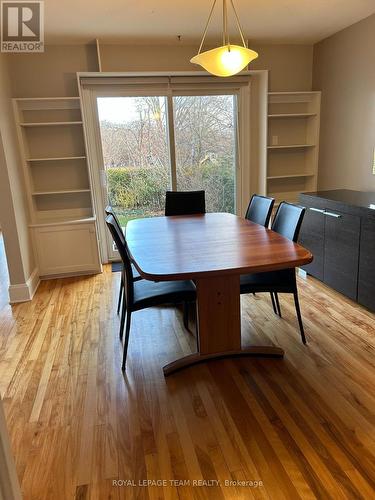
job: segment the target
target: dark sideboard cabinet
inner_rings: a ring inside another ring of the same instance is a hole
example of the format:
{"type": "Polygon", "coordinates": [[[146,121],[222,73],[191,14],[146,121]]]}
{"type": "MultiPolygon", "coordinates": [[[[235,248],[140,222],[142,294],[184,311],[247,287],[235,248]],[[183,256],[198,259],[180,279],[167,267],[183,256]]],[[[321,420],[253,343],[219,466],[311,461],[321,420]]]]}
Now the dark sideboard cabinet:
{"type": "Polygon", "coordinates": [[[312,263],[303,267],[306,272],[369,309],[375,312],[375,193],[363,192],[348,190],[334,190],[300,194],[299,203],[307,208],[301,230],[299,242],[313,253],[314,259],[312,263]]]}

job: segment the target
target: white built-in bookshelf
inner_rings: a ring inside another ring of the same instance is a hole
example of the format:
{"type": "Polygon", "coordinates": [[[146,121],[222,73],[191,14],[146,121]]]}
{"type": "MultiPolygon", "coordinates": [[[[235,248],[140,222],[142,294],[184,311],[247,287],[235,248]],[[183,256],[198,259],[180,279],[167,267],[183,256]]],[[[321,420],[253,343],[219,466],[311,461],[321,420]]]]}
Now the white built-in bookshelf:
{"type": "Polygon", "coordinates": [[[92,201],[89,173],[87,163],[80,103],[79,97],[55,97],[53,98],[19,98],[13,100],[14,111],[22,158],[29,209],[31,230],[41,276],[93,272],[100,270],[95,218],[92,201]]]}
{"type": "Polygon", "coordinates": [[[274,197],[277,205],[282,201],[297,202],[299,193],[316,190],[317,184],[320,116],[320,92],[269,92],[268,97],[268,133],[266,191],[268,195],[274,197]]]}
{"type": "Polygon", "coordinates": [[[69,221],[92,217],[93,213],[90,192],[89,178],[86,159],[80,105],[79,98],[29,98],[14,100],[14,107],[23,157],[26,183],[29,198],[31,222],[33,225],[54,222],[69,221]]]}

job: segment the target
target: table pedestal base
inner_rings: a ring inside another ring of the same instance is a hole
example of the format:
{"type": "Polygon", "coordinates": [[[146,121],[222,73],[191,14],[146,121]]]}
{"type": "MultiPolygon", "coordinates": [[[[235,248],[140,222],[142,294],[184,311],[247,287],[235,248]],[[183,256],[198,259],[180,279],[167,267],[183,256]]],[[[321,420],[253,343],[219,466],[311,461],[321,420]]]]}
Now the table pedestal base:
{"type": "Polygon", "coordinates": [[[253,346],[236,351],[229,351],[206,354],[195,353],[184,357],[165,365],[163,368],[164,375],[167,376],[178,371],[191,366],[208,361],[217,359],[221,359],[229,357],[241,357],[245,356],[260,357],[283,358],[284,352],[282,348],[271,346],[253,346]]]}
{"type": "Polygon", "coordinates": [[[213,359],[220,359],[228,357],[250,356],[257,357],[274,357],[279,358],[283,357],[284,352],[281,348],[272,346],[253,346],[242,349],[241,344],[240,282],[240,275],[227,275],[223,276],[212,276],[196,279],[197,295],[198,346],[198,353],[191,354],[170,363],[163,368],[165,376],[184,368],[213,359]]]}

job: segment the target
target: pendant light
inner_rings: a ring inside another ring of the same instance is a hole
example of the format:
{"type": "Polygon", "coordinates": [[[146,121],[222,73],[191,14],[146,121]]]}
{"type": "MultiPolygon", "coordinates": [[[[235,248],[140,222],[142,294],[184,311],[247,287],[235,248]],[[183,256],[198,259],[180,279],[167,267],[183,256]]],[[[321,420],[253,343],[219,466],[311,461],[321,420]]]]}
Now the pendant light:
{"type": "Polygon", "coordinates": [[[223,0],[223,45],[219,47],[203,52],[201,52],[217,0],[214,0],[203,35],[198,54],[190,60],[191,63],[200,65],[207,71],[215,76],[224,77],[235,75],[247,66],[250,62],[258,57],[258,53],[252,50],[247,48],[237,13],[234,6],[233,0],[230,1],[234,14],[236,22],[242,41],[243,46],[231,44],[228,32],[228,23],[227,0],[223,0]]]}

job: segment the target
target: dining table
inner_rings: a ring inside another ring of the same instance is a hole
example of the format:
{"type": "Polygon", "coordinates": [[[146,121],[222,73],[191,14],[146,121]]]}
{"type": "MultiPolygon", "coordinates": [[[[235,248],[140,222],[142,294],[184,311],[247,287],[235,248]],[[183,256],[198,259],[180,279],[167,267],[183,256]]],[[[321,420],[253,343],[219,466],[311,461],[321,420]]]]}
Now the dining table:
{"type": "Polygon", "coordinates": [[[284,353],[283,348],[272,345],[254,345],[241,347],[240,275],[246,274],[273,271],[300,266],[312,262],[313,256],[307,249],[275,232],[241,217],[228,213],[206,213],[195,215],[165,216],[132,220],[128,222],[126,230],[126,239],[130,256],[142,278],[154,281],[193,280],[196,286],[197,297],[198,351],[169,363],[163,368],[164,374],[168,375],[189,366],[213,359],[236,356],[275,357],[283,357],[284,353]]]}

